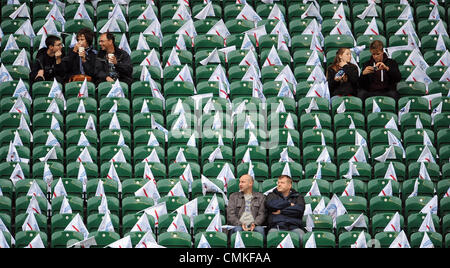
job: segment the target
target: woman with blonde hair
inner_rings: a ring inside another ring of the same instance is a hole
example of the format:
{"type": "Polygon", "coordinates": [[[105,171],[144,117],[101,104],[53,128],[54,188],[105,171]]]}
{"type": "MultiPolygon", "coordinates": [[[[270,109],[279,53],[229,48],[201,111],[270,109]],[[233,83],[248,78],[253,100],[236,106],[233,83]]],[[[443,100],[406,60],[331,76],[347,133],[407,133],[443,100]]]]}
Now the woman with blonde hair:
{"type": "Polygon", "coordinates": [[[349,48],[341,48],[336,52],[336,56],[334,62],[328,67],[327,72],[327,76],[328,84],[331,96],[357,96],[358,86],[359,74],[357,66],[351,63],[351,52],[349,48]]]}

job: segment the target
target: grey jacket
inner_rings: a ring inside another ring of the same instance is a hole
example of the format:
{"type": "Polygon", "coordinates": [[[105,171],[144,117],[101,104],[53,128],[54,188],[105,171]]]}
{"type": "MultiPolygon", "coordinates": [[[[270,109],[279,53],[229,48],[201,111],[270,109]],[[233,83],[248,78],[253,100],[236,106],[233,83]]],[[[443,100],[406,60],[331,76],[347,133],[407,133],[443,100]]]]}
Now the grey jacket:
{"type": "MultiPolygon", "coordinates": [[[[241,226],[242,224],[239,220],[243,214],[245,209],[245,203],[244,194],[241,192],[238,192],[231,194],[228,204],[227,209],[227,220],[228,224],[236,226],[241,226]]],[[[255,220],[255,225],[259,226],[263,225],[266,219],[265,204],[265,196],[261,193],[257,192],[253,192],[253,197],[251,203],[251,209],[252,215],[255,220]]]]}

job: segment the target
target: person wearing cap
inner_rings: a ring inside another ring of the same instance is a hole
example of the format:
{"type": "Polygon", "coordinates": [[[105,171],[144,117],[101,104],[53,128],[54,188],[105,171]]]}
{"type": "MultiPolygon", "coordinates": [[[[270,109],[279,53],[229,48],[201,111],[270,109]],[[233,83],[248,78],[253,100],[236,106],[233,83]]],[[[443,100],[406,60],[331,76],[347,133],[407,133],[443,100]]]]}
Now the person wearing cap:
{"type": "Polygon", "coordinates": [[[279,231],[291,231],[297,233],[301,243],[304,233],[302,219],[305,208],[305,198],[292,188],[292,177],[285,175],[281,175],[278,179],[276,188],[266,197],[265,205],[267,210],[268,218],[268,223],[269,233],[279,231]]]}
{"type": "Polygon", "coordinates": [[[125,51],[119,48],[115,44],[115,36],[111,33],[107,32],[100,35],[99,44],[101,49],[97,56],[95,67],[95,76],[96,84],[103,82],[115,82],[116,80],[127,83],[130,88],[133,81],[132,77],[133,67],[131,61],[130,55],[125,51]]]}
{"type": "Polygon", "coordinates": [[[378,40],[371,42],[370,49],[372,56],[368,62],[364,63],[359,81],[360,88],[358,90],[358,97],[364,102],[366,98],[377,96],[386,96],[391,97],[397,100],[399,97],[397,90],[397,84],[402,78],[397,62],[387,56],[383,49],[384,47],[382,42],[378,40]]]}
{"type": "Polygon", "coordinates": [[[255,231],[261,233],[264,238],[265,234],[263,225],[266,219],[265,207],[264,203],[265,201],[265,196],[261,193],[253,191],[254,180],[252,176],[246,174],[239,177],[239,192],[232,193],[230,196],[227,208],[227,223],[236,227],[231,230],[230,235],[239,231],[255,231]]]}
{"type": "Polygon", "coordinates": [[[93,78],[95,69],[95,64],[97,52],[92,46],[94,38],[94,32],[88,28],[82,28],[77,32],[76,36],[77,42],[73,48],[69,50],[67,56],[63,60],[64,70],[66,74],[65,79],[66,82],[80,81],[84,81],[85,79],[89,82],[93,82],[93,78]]]}

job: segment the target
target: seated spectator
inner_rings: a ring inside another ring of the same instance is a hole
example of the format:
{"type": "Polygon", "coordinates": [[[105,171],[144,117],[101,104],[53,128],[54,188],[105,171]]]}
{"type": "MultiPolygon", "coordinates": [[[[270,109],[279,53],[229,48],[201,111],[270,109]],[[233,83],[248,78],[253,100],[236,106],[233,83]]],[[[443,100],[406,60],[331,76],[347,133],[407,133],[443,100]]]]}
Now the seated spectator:
{"type": "Polygon", "coordinates": [[[395,60],[388,58],[387,54],[383,52],[383,43],[378,40],[375,41],[370,44],[370,51],[372,55],[371,59],[363,65],[362,72],[359,82],[360,89],[358,93],[358,97],[365,101],[366,98],[374,96],[386,96],[391,97],[397,100],[399,97],[397,90],[397,84],[401,79],[401,74],[399,70],[398,64],[395,60]]]}
{"type": "Polygon", "coordinates": [[[92,82],[94,74],[95,68],[95,63],[97,52],[92,46],[94,38],[94,34],[89,28],[84,28],[79,30],[76,36],[77,42],[73,48],[74,49],[69,50],[68,54],[63,60],[66,75],[65,78],[65,82],[82,81],[86,78],[87,81],[92,82]]]}
{"type": "Polygon", "coordinates": [[[131,86],[132,82],[132,75],[133,69],[130,56],[129,54],[115,45],[115,36],[111,33],[104,33],[100,35],[99,44],[101,49],[97,56],[95,67],[95,79],[97,84],[107,81],[108,82],[113,82],[117,80],[124,82],[131,86]]]}
{"type": "Polygon", "coordinates": [[[358,67],[350,62],[352,57],[350,49],[346,48],[340,48],[337,52],[334,62],[329,66],[327,72],[327,76],[328,84],[331,96],[356,96],[357,94],[358,82],[359,78],[358,67]]]}
{"type": "Polygon", "coordinates": [[[56,78],[59,83],[63,83],[65,74],[62,62],[63,55],[62,48],[62,42],[60,37],[54,36],[48,36],[45,41],[46,47],[40,49],[37,53],[36,58],[33,63],[30,74],[30,82],[47,81],[52,81],[56,78]]]}
{"type": "Polygon", "coordinates": [[[249,175],[242,175],[239,180],[239,192],[231,194],[227,208],[227,220],[230,225],[237,226],[231,230],[230,235],[238,231],[255,231],[260,233],[265,237],[264,229],[262,226],[265,221],[265,208],[264,203],[265,197],[262,193],[254,192],[253,191],[254,178],[249,175]]]}
{"type": "Polygon", "coordinates": [[[266,198],[265,204],[268,215],[268,223],[269,233],[279,231],[292,231],[298,234],[301,242],[305,233],[302,227],[302,219],[305,208],[305,204],[304,197],[292,188],[292,180],[288,175],[283,175],[278,178],[277,186],[266,198]]]}

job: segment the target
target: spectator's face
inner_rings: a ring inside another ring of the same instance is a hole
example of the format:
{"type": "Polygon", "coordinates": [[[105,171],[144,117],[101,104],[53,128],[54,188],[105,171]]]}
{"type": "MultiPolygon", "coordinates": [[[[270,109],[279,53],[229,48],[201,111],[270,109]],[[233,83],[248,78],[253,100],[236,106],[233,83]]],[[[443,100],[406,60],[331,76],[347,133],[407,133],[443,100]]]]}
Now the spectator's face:
{"type": "Polygon", "coordinates": [[[252,190],[253,185],[252,178],[248,176],[242,176],[239,180],[239,188],[241,192],[246,192],[252,190]]]}
{"type": "Polygon", "coordinates": [[[283,177],[283,178],[278,179],[277,184],[277,190],[281,193],[288,193],[291,189],[292,185],[291,181],[287,178],[283,177]]]}
{"type": "Polygon", "coordinates": [[[341,56],[340,56],[342,61],[347,62],[345,63],[349,63],[351,60],[352,54],[351,56],[351,51],[348,49],[347,48],[341,56]]]}
{"type": "Polygon", "coordinates": [[[51,51],[54,53],[58,52],[56,51],[61,51],[62,49],[62,42],[59,40],[58,40],[54,42],[53,46],[50,46],[51,51]]]}
{"type": "Polygon", "coordinates": [[[107,35],[101,35],[99,39],[99,44],[102,50],[106,50],[112,46],[113,46],[112,41],[113,40],[108,40],[106,36],[107,35]]]}
{"type": "Polygon", "coordinates": [[[85,48],[88,48],[88,44],[84,35],[85,34],[80,34],[82,35],[77,36],[77,41],[79,44],[79,46],[81,46],[85,48]]]}
{"type": "Polygon", "coordinates": [[[375,62],[382,62],[383,60],[384,54],[383,50],[379,49],[380,50],[371,50],[372,57],[374,58],[375,62]]]}

